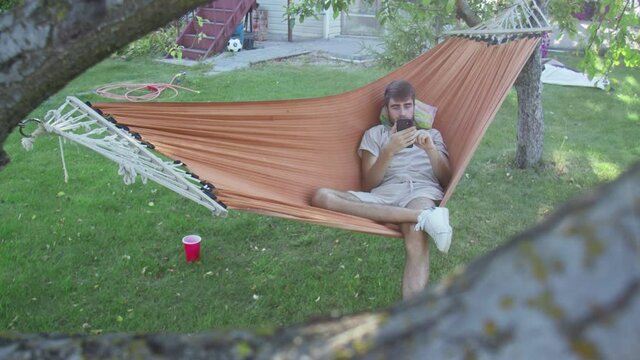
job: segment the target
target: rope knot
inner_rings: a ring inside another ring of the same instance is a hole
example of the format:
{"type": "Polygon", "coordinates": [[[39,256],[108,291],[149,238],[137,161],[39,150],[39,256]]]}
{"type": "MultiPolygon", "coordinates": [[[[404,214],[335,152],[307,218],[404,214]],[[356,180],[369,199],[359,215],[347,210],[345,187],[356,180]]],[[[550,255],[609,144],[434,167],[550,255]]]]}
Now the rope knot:
{"type": "Polygon", "coordinates": [[[123,176],[123,180],[126,185],[130,185],[134,183],[137,175],[137,173],[134,166],[133,166],[129,163],[119,163],[119,167],[118,174],[121,176],[123,176]]]}

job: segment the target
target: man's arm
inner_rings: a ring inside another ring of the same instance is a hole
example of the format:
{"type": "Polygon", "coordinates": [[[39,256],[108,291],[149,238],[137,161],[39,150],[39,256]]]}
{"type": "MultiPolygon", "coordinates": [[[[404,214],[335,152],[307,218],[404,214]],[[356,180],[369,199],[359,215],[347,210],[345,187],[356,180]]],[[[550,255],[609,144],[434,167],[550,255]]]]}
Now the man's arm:
{"type": "Polygon", "coordinates": [[[381,149],[378,157],[367,151],[362,152],[361,170],[362,174],[362,186],[364,191],[370,191],[381,183],[394,155],[409,145],[414,143],[417,135],[416,127],[412,127],[399,132],[395,132],[395,124],[390,139],[386,146],[381,149]]]}
{"type": "Polygon", "coordinates": [[[416,145],[423,149],[427,154],[431,163],[433,171],[439,183],[443,188],[447,187],[451,179],[451,172],[448,157],[443,153],[438,150],[430,135],[427,131],[419,131],[416,141],[416,145]]]}
{"type": "Polygon", "coordinates": [[[384,175],[392,159],[393,155],[383,149],[379,157],[376,156],[366,150],[362,152],[361,171],[362,169],[362,186],[364,191],[370,191],[381,183],[384,177],[384,175]]]}
{"type": "Polygon", "coordinates": [[[441,152],[434,146],[433,148],[429,148],[425,149],[430,159],[434,173],[440,184],[444,188],[446,188],[450,182],[451,176],[449,161],[447,156],[441,152]]]}

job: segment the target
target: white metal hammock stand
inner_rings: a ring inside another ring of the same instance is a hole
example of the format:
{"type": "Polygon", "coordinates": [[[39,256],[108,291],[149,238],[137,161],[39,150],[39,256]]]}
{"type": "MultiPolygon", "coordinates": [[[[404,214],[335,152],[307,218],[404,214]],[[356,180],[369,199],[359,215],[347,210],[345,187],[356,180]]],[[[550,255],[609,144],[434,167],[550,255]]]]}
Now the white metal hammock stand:
{"type": "Polygon", "coordinates": [[[483,40],[492,40],[496,42],[501,42],[514,36],[528,34],[537,34],[554,31],[547,19],[535,1],[517,0],[513,5],[505,9],[492,19],[469,29],[448,31],[443,34],[446,36],[466,36],[483,40]]]}
{"type": "Polygon", "coordinates": [[[31,150],[36,137],[45,133],[53,133],[61,137],[83,145],[101,154],[119,165],[119,175],[123,176],[124,183],[128,185],[134,183],[138,174],[144,184],[149,179],[211,210],[216,216],[226,216],[227,211],[223,205],[214,200],[212,193],[213,189],[207,184],[203,185],[183,168],[183,164],[164,160],[156,155],[127,131],[119,128],[100,115],[90,107],[75,97],[67,97],[65,103],[57,109],[48,111],[44,119],[30,136],[22,139],[22,145],[27,150],[31,150]]]}

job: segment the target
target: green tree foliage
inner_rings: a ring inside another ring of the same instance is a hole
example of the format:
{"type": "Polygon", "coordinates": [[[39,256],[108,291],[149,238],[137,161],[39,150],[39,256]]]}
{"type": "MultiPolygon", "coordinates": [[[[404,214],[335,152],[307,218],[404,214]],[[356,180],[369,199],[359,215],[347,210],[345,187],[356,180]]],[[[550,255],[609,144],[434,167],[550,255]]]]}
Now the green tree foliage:
{"type": "MultiPolygon", "coordinates": [[[[380,6],[377,17],[380,22],[387,25],[387,39],[385,39],[385,52],[378,55],[382,65],[397,66],[416,56],[433,45],[441,33],[448,26],[461,26],[456,16],[456,4],[461,0],[415,0],[411,1],[389,0],[380,0],[380,6]]],[[[640,66],[640,61],[638,33],[640,26],[640,4],[634,0],[594,0],[595,15],[587,30],[588,38],[581,46],[582,61],[580,66],[592,76],[598,73],[609,73],[612,67],[622,65],[630,67],[640,66]],[[599,57],[603,52],[605,57],[599,57]]],[[[560,29],[572,36],[577,34],[578,21],[573,15],[581,11],[586,0],[547,0],[550,20],[560,29]]],[[[333,10],[334,18],[354,3],[354,0],[303,0],[290,6],[287,13],[301,22],[322,12],[333,10]]],[[[508,0],[464,0],[480,19],[488,19],[501,9],[513,2],[508,0]]],[[[371,4],[375,1],[365,0],[371,4]]]]}
{"type": "MultiPolygon", "coordinates": [[[[456,16],[456,0],[421,0],[417,1],[391,0],[381,0],[376,15],[377,20],[385,26],[384,47],[384,52],[376,52],[376,57],[380,65],[391,68],[400,66],[428,49],[437,42],[443,32],[447,27],[458,23],[456,16]]],[[[333,16],[337,17],[342,11],[346,11],[355,1],[351,0],[305,0],[290,5],[286,12],[294,19],[302,22],[309,17],[316,17],[320,13],[333,10],[333,16]]],[[[508,0],[487,0],[483,1],[476,1],[469,4],[472,10],[481,17],[489,17],[506,4],[508,0]]],[[[368,4],[373,4],[375,0],[365,0],[368,4]]]]}
{"type": "Polygon", "coordinates": [[[172,23],[164,27],[151,32],[124,47],[116,52],[116,56],[121,56],[126,58],[130,58],[148,56],[155,56],[164,55],[170,52],[170,50],[176,48],[176,39],[178,35],[179,28],[179,24],[172,23]]]}
{"type": "Polygon", "coordinates": [[[383,66],[391,68],[399,66],[418,56],[432,46],[440,34],[444,25],[453,21],[454,13],[450,7],[454,2],[411,2],[395,1],[384,1],[376,16],[380,23],[386,25],[386,35],[384,39],[384,51],[376,54],[378,62],[383,66]]]}
{"type": "Polygon", "coordinates": [[[2,13],[6,11],[11,9],[20,3],[21,3],[21,0],[0,0],[0,13],[2,13]]]}
{"type": "MultiPolygon", "coordinates": [[[[600,73],[606,74],[610,72],[613,67],[623,65],[629,67],[640,67],[640,59],[638,34],[640,30],[640,3],[633,0],[599,0],[591,2],[595,8],[593,20],[587,29],[588,37],[581,45],[584,55],[581,66],[590,76],[600,73]],[[603,53],[603,59],[598,57],[603,53]]],[[[549,10],[553,18],[561,28],[571,34],[575,34],[578,21],[571,15],[582,10],[584,1],[570,1],[552,0],[549,4],[549,10]]]]}

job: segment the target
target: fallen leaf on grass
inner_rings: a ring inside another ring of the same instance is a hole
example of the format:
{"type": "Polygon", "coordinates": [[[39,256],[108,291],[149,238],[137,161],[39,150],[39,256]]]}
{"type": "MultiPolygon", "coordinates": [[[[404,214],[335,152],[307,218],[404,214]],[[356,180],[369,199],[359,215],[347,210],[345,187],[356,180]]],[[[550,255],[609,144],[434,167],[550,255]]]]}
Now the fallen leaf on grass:
{"type": "Polygon", "coordinates": [[[19,317],[19,316],[16,315],[13,319],[9,324],[7,328],[10,329],[14,328],[15,324],[17,321],[19,317]]]}

